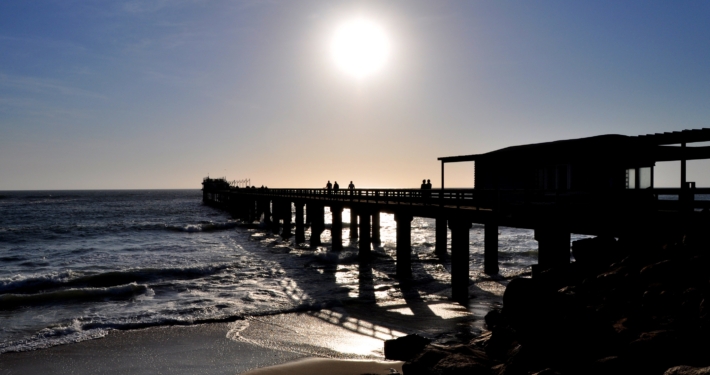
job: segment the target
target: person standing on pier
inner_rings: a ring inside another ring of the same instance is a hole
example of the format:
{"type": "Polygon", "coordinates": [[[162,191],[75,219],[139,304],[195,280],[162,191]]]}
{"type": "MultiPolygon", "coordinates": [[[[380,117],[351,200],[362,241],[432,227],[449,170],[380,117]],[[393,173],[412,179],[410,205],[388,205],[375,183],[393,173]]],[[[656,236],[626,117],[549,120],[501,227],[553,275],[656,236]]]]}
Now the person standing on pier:
{"type": "Polygon", "coordinates": [[[333,186],[333,190],[336,195],[338,194],[339,188],[339,184],[335,181],[333,186]]]}
{"type": "Polygon", "coordinates": [[[350,185],[349,183],[348,188],[350,191],[350,195],[353,195],[353,191],[355,187],[355,184],[354,186],[353,181],[350,181],[350,185]]]}
{"type": "Polygon", "coordinates": [[[327,194],[330,195],[332,191],[332,185],[330,181],[328,180],[326,187],[327,191],[327,194]]]}

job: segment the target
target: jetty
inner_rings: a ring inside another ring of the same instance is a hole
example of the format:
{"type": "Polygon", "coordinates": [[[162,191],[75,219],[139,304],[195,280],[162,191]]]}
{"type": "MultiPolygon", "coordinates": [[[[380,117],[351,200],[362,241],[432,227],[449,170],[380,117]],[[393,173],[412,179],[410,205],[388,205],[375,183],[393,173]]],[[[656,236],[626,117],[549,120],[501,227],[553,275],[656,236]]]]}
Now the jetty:
{"type": "Polygon", "coordinates": [[[710,194],[710,188],[696,187],[694,182],[687,181],[686,164],[688,160],[710,159],[710,146],[689,147],[688,144],[710,141],[710,128],[636,136],[609,135],[516,146],[481,154],[441,157],[441,189],[395,189],[365,188],[336,190],[321,188],[248,188],[233,186],[224,178],[203,180],[203,203],[224,209],[245,222],[263,221],[271,230],[285,238],[294,236],[297,244],[309,243],[313,247],[320,246],[320,235],[325,229],[324,221],[325,207],[332,213],[331,239],[333,252],[343,249],[343,212],[346,207],[350,212],[350,243],[357,241],[359,258],[368,260],[373,246],[380,245],[380,213],[393,214],[396,222],[396,273],[399,278],[411,278],[411,223],[414,217],[434,218],[436,235],[435,251],[442,255],[450,252],[451,262],[452,298],[458,301],[467,301],[469,282],[469,232],[474,222],[484,226],[484,271],[489,274],[498,274],[498,227],[533,229],[538,246],[538,264],[533,267],[533,276],[547,269],[570,265],[571,233],[610,237],[682,236],[685,228],[710,227],[710,201],[697,199],[699,195],[710,194]],[[469,189],[445,188],[445,165],[453,162],[475,162],[474,188],[469,189]],[[658,188],[653,185],[656,162],[679,162],[679,186],[675,188],[658,188]],[[306,225],[310,225],[310,237],[306,239],[306,225]],[[446,247],[450,231],[451,247],[446,247]]]}

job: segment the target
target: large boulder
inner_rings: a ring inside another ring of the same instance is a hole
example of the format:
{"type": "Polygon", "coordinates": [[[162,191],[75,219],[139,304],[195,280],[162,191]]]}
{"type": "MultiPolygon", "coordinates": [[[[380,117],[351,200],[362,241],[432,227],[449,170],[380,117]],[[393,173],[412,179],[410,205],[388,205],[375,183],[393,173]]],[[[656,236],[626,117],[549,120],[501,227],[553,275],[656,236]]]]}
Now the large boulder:
{"type": "Polygon", "coordinates": [[[670,368],[662,375],[710,375],[710,367],[705,367],[701,368],[688,366],[678,366],[670,368]]]}
{"type": "Polygon", "coordinates": [[[418,355],[432,340],[416,334],[409,335],[390,340],[386,340],[384,344],[384,349],[385,359],[407,361],[418,355]]]}

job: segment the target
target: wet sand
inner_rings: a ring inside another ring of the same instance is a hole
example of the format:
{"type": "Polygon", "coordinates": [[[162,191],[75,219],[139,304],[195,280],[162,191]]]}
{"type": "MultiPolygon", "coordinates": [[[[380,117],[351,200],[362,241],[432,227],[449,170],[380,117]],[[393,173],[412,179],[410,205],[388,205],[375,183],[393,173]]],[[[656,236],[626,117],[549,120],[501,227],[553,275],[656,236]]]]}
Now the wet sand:
{"type": "Polygon", "coordinates": [[[184,327],[159,327],[140,330],[113,332],[104,338],[33,351],[17,353],[7,353],[0,355],[0,374],[75,374],[80,375],[87,374],[236,374],[255,368],[279,364],[304,357],[303,355],[279,350],[269,350],[250,344],[228,339],[225,334],[229,329],[227,323],[219,323],[184,327]]]}
{"type": "Polygon", "coordinates": [[[466,307],[450,301],[445,291],[440,295],[428,295],[418,298],[409,297],[374,303],[352,303],[318,311],[254,317],[229,323],[217,323],[183,327],[158,327],[139,330],[112,332],[104,338],[28,352],[0,354],[0,374],[195,374],[239,374],[256,369],[263,369],[254,373],[264,375],[287,373],[318,374],[387,374],[402,367],[400,362],[384,362],[384,340],[415,333],[434,338],[443,343],[474,336],[483,330],[483,317],[490,308],[499,305],[505,282],[487,281],[471,285],[470,292],[474,297],[466,307]],[[316,361],[296,361],[308,358],[321,358],[316,361]],[[337,360],[349,360],[345,364],[337,360]]]}

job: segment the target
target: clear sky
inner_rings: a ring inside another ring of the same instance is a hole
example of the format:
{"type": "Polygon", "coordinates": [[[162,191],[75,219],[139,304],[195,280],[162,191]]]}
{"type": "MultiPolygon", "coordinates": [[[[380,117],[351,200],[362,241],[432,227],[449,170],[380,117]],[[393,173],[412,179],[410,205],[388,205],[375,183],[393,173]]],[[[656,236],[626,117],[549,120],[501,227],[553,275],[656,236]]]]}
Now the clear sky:
{"type": "MultiPolygon", "coordinates": [[[[0,3],[0,190],[29,189],[199,188],[202,177],[251,178],[253,185],[275,187],[321,187],[329,180],[345,185],[352,179],[358,187],[417,187],[424,177],[439,185],[440,165],[436,157],[486,152],[513,145],[611,133],[633,135],[710,126],[710,2],[704,1],[298,1],[195,1],[183,0],[108,1],[6,1],[0,3]],[[332,41],[340,27],[354,19],[365,19],[378,26],[387,39],[389,56],[379,70],[358,78],[340,68],[332,56],[332,41]]],[[[473,185],[472,164],[447,166],[447,187],[473,185]]],[[[688,179],[710,187],[708,164],[690,163],[688,179]]],[[[658,168],[656,185],[678,184],[672,168],[658,168]]]]}

